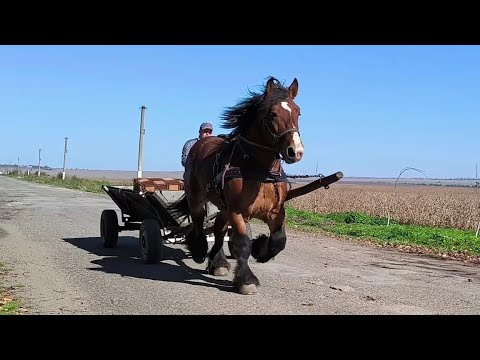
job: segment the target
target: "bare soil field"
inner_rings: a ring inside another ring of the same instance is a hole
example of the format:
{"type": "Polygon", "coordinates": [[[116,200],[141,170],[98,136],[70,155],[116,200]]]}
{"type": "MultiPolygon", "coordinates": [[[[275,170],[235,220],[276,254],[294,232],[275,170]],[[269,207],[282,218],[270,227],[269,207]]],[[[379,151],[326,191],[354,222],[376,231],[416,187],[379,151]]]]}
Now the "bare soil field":
{"type": "MultiPolygon", "coordinates": [[[[475,230],[480,220],[480,188],[475,188],[476,180],[455,180],[416,178],[409,178],[399,179],[395,188],[395,178],[367,178],[344,177],[338,183],[333,184],[327,191],[323,188],[288,202],[294,208],[322,213],[345,212],[352,211],[365,213],[369,215],[387,217],[390,212],[393,219],[404,223],[440,227],[450,227],[468,230],[475,230]]],[[[75,169],[66,169],[67,176],[76,176],[81,178],[100,179],[117,184],[130,184],[137,175],[137,171],[103,170],[75,169]]],[[[177,178],[183,178],[183,171],[143,171],[143,177],[177,178]]],[[[296,178],[290,179],[293,187],[298,187],[317,178],[296,178]]],[[[63,169],[45,170],[48,175],[55,176],[63,169]]]]}
{"type": "Polygon", "coordinates": [[[480,220],[480,190],[475,188],[436,186],[399,185],[395,188],[393,184],[358,184],[343,182],[342,179],[327,190],[321,189],[289,201],[287,204],[300,210],[313,211],[324,214],[339,212],[361,212],[373,216],[387,217],[390,210],[392,218],[403,223],[439,227],[448,227],[474,231],[480,220]]]}

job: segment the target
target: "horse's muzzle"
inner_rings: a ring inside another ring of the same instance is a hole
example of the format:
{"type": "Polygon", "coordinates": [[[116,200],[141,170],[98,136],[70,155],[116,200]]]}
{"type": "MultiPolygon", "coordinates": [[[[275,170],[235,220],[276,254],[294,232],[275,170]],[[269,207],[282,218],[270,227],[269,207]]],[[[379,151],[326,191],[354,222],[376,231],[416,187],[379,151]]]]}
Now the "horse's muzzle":
{"type": "Polygon", "coordinates": [[[283,157],[286,163],[291,164],[300,161],[302,157],[304,152],[303,148],[298,150],[291,146],[289,146],[288,148],[287,146],[286,153],[283,157]]]}
{"type": "Polygon", "coordinates": [[[304,149],[303,144],[298,133],[299,132],[294,132],[292,139],[293,143],[286,147],[286,148],[282,154],[282,156],[284,159],[286,163],[291,164],[300,161],[302,158],[304,153],[304,149]]]}

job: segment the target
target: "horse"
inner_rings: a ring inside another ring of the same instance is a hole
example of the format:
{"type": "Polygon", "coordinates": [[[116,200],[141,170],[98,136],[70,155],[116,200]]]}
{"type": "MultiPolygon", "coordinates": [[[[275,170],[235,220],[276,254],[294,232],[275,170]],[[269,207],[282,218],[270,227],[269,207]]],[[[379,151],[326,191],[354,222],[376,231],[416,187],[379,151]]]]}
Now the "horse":
{"type": "Polygon", "coordinates": [[[294,101],[298,92],[298,82],[296,78],[287,88],[274,77],[269,77],[261,92],[257,93],[249,90],[247,96],[239,101],[235,106],[225,108],[221,116],[222,128],[231,130],[230,134],[223,136],[212,136],[199,139],[191,149],[187,158],[184,176],[185,195],[169,209],[175,217],[191,215],[192,227],[187,233],[185,242],[195,262],[203,263],[208,255],[207,269],[210,275],[227,276],[231,267],[223,250],[223,243],[229,224],[233,231],[230,241],[231,254],[237,261],[233,281],[233,290],[240,294],[255,294],[260,283],[250,268],[248,261],[250,254],[257,262],[265,263],[281,252],[286,247],[285,218],[284,203],[287,197],[289,183],[282,167],[282,161],[289,164],[300,161],[304,153],[299,127],[300,108],[294,101]],[[205,204],[209,201],[216,205],[220,210],[215,219],[213,229],[215,240],[210,252],[203,226],[205,215],[205,204]],[[251,218],[258,218],[269,226],[270,236],[263,234],[254,239],[249,238],[246,225],[251,218]]]}

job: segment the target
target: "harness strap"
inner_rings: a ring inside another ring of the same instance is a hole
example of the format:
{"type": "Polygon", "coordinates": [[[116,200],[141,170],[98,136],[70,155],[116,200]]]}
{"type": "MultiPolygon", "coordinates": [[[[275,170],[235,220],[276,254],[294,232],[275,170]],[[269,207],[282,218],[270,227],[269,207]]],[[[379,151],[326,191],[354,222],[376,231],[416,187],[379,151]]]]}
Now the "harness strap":
{"type": "Polygon", "coordinates": [[[207,184],[206,188],[207,192],[213,190],[218,194],[222,202],[222,206],[226,208],[226,205],[223,190],[225,186],[225,182],[232,179],[241,178],[248,180],[253,180],[265,183],[272,183],[285,182],[289,183],[285,171],[280,167],[280,172],[270,171],[266,172],[252,171],[243,171],[238,167],[231,167],[231,163],[237,144],[247,158],[248,156],[242,148],[238,139],[250,144],[274,151],[273,149],[254,143],[247,140],[240,136],[239,138],[234,140],[235,142],[231,153],[227,163],[222,171],[219,170],[222,151],[216,154],[215,161],[213,167],[213,177],[211,182],[207,184]]]}

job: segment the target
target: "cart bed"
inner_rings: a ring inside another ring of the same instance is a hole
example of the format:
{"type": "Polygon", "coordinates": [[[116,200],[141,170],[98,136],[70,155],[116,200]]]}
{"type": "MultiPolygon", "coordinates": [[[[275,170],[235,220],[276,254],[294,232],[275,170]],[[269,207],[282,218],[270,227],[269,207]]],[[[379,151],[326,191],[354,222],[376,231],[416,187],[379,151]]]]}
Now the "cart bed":
{"type": "Polygon", "coordinates": [[[104,191],[108,194],[121,210],[124,215],[128,215],[128,223],[141,222],[146,219],[159,219],[166,228],[173,228],[181,226],[186,226],[190,223],[186,218],[181,224],[168,212],[167,207],[183,195],[183,191],[165,191],[161,192],[157,189],[155,192],[142,194],[140,192],[126,188],[122,188],[106,185],[102,185],[104,191]]]}

